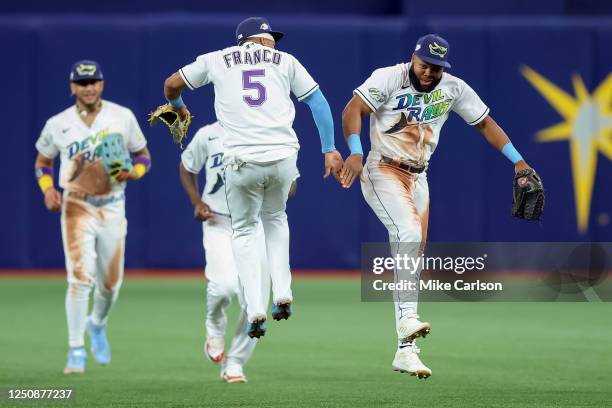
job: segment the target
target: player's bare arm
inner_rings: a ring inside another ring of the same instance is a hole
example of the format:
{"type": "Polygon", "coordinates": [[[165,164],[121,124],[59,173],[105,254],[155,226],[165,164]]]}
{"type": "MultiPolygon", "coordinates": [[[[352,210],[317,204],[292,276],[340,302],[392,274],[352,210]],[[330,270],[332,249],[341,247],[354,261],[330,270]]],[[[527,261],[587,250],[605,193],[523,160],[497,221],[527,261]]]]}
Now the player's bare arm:
{"type": "Polygon", "coordinates": [[[53,177],[52,173],[53,167],[53,160],[46,157],[40,153],[38,153],[35,163],[35,168],[40,188],[44,195],[44,202],[47,209],[53,212],[58,212],[61,210],[62,198],[61,193],[53,186],[53,177]]]}
{"type": "Polygon", "coordinates": [[[209,206],[203,202],[200,196],[198,182],[198,175],[190,172],[180,162],[179,167],[179,171],[181,183],[191,202],[194,207],[194,219],[201,222],[210,219],[213,215],[213,214],[209,206]]]}
{"type": "Polygon", "coordinates": [[[178,72],[176,72],[166,79],[164,83],[164,94],[166,98],[174,109],[174,110],[178,112],[181,118],[185,118],[189,112],[186,106],[183,102],[181,96],[183,89],[187,86],[183,79],[178,72]]]}
{"type": "MultiPolygon", "coordinates": [[[[474,126],[479,129],[488,142],[499,151],[503,150],[506,145],[511,145],[510,139],[504,131],[489,114],[486,118],[474,126]]],[[[515,172],[517,173],[522,170],[530,168],[530,167],[522,158],[515,163],[515,172]]]]}
{"type": "Polygon", "coordinates": [[[361,145],[359,140],[359,136],[361,132],[362,118],[372,113],[372,111],[360,97],[354,95],[346,106],[343,111],[342,118],[343,132],[346,142],[351,150],[351,154],[346,160],[341,172],[341,183],[344,188],[350,188],[356,177],[360,176],[363,169],[363,153],[360,149],[361,145]]]}

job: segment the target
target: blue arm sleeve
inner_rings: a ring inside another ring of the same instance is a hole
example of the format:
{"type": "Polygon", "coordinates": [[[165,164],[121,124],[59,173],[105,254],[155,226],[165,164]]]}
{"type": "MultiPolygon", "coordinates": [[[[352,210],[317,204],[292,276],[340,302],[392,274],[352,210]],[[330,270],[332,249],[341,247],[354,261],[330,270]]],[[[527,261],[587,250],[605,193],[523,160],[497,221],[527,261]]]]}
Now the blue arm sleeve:
{"type": "Polygon", "coordinates": [[[326,99],[320,89],[301,101],[306,103],[310,108],[321,139],[322,151],[324,154],[335,150],[334,137],[334,131],[333,120],[330,107],[326,99]]]}

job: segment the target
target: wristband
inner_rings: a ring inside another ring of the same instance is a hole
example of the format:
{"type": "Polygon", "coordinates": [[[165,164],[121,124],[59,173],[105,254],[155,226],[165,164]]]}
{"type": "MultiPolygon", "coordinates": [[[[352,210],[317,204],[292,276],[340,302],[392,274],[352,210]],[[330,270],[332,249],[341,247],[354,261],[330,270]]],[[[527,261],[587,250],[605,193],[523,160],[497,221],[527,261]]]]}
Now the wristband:
{"type": "Polygon", "coordinates": [[[503,146],[501,150],[502,154],[508,158],[514,165],[523,159],[519,152],[515,149],[513,145],[510,142],[503,146]]]}
{"type": "Polygon", "coordinates": [[[135,158],[132,162],[134,166],[133,168],[139,178],[143,177],[149,170],[151,166],[151,162],[149,158],[145,156],[139,156],[135,158]]]}
{"type": "Polygon", "coordinates": [[[43,167],[39,167],[35,168],[35,177],[37,178],[38,184],[42,192],[45,193],[46,190],[54,186],[53,175],[53,169],[44,165],[43,167]]]}
{"type": "Polygon", "coordinates": [[[182,99],[182,97],[180,94],[177,98],[173,99],[167,99],[171,106],[176,109],[179,109],[185,106],[185,104],[182,99]]]}
{"type": "Polygon", "coordinates": [[[360,136],[356,134],[351,134],[348,138],[347,140],[347,144],[350,150],[351,154],[358,154],[363,155],[363,151],[360,139],[360,136]]]}

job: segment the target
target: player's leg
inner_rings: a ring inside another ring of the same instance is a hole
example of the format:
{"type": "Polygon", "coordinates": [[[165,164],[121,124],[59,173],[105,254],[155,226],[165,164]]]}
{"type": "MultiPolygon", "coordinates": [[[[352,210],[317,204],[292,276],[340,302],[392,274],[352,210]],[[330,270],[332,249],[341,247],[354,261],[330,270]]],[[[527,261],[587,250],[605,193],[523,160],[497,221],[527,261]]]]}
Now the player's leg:
{"type": "Polygon", "coordinates": [[[107,323],[111,310],[117,299],[123,279],[124,271],[125,238],[127,233],[127,225],[123,200],[99,208],[100,218],[97,225],[98,231],[96,246],[97,255],[96,270],[96,282],[94,294],[93,309],[88,321],[87,329],[92,341],[91,348],[97,362],[101,364],[109,364],[111,358],[110,347],[106,334],[107,323]]]}
{"type": "Polygon", "coordinates": [[[266,307],[261,296],[261,269],[258,261],[259,257],[256,241],[256,228],[260,221],[260,214],[264,193],[264,187],[265,167],[249,163],[238,165],[228,164],[225,169],[225,192],[232,225],[232,248],[238,274],[244,293],[249,324],[249,336],[254,337],[259,337],[265,334],[266,307]]]}
{"type": "MultiPolygon", "coordinates": [[[[206,258],[206,267],[205,271],[208,282],[207,287],[207,309],[205,325],[206,331],[205,354],[212,362],[217,363],[223,361],[224,357],[225,336],[227,327],[227,320],[226,309],[231,303],[231,299],[238,288],[238,279],[231,245],[232,235],[231,223],[228,217],[217,215],[213,221],[203,223],[203,239],[206,258]]],[[[246,325],[246,321],[242,328],[243,332],[246,325]]]]}
{"type": "MultiPolygon", "coordinates": [[[[365,199],[388,230],[392,253],[414,257],[419,256],[423,247],[428,199],[427,185],[425,176],[412,174],[395,167],[378,163],[369,159],[364,169],[364,182],[362,182],[362,189],[365,199]]],[[[396,330],[398,337],[398,348],[393,364],[394,369],[424,378],[430,376],[432,371],[422,364],[417,354],[419,350],[414,343],[414,338],[428,334],[430,327],[429,323],[419,321],[417,311],[418,291],[396,291],[394,295],[394,305],[396,321],[396,330]]],[[[395,280],[415,281],[417,289],[420,272],[420,268],[416,270],[396,270],[395,280]]]]}
{"type": "MultiPolygon", "coordinates": [[[[222,377],[227,381],[238,382],[245,382],[246,378],[243,371],[243,368],[251,357],[258,340],[249,338],[244,330],[244,326],[247,322],[246,305],[240,288],[238,285],[236,292],[241,309],[238,320],[235,334],[232,340],[231,346],[228,353],[222,377]]],[[[265,304],[268,305],[270,294],[270,279],[267,266],[267,256],[263,228],[261,223],[258,228],[258,238],[257,242],[261,260],[262,276],[262,296],[265,304]]]]}
{"type": "Polygon", "coordinates": [[[289,260],[289,229],[285,210],[289,191],[297,170],[296,166],[297,154],[296,154],[269,167],[265,190],[261,217],[265,234],[265,238],[268,257],[268,268],[272,283],[273,303],[273,316],[276,320],[287,319],[291,313],[291,303],[293,299],[291,288],[291,276],[289,260]]]}
{"type": "Polygon", "coordinates": [[[68,287],[65,299],[65,305],[68,329],[69,345],[68,361],[64,370],[66,374],[84,372],[86,357],[84,345],[84,335],[86,326],[89,297],[94,281],[95,257],[95,231],[94,226],[95,214],[88,204],[76,199],[64,195],[64,200],[61,219],[61,228],[67,273],[68,287]]]}

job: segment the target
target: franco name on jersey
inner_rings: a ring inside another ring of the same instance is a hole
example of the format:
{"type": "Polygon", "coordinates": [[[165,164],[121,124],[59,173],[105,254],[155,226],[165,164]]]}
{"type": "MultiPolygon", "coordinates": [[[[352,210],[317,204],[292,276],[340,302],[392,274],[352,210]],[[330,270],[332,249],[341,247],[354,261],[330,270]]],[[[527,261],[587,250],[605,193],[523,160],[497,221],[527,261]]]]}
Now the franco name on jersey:
{"type": "Polygon", "coordinates": [[[451,106],[452,99],[446,99],[440,88],[430,93],[426,94],[416,94],[406,93],[396,96],[397,106],[392,110],[406,110],[408,113],[408,122],[412,122],[412,119],[416,119],[416,121],[421,122],[432,120],[437,118],[448,112],[451,106]]]}
{"type": "Polygon", "coordinates": [[[243,50],[239,50],[224,54],[223,57],[227,69],[237,65],[255,65],[262,62],[268,63],[272,63],[276,65],[280,65],[282,55],[278,52],[268,48],[251,50],[248,44],[243,50]]]}

